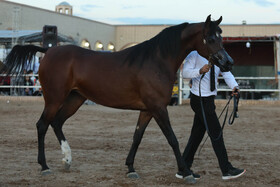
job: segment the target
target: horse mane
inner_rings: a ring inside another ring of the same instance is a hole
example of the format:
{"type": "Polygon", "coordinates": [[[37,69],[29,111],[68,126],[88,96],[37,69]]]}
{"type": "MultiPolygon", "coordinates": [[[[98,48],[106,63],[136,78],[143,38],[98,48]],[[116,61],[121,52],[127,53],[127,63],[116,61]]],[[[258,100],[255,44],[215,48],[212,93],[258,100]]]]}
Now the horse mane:
{"type": "Polygon", "coordinates": [[[159,49],[159,55],[163,58],[165,58],[169,56],[174,57],[178,54],[180,47],[181,33],[188,24],[189,23],[183,23],[178,25],[177,25],[166,28],[163,30],[158,34],[152,38],[130,48],[130,51],[126,59],[126,62],[129,62],[130,65],[138,63],[140,65],[142,65],[143,61],[149,58],[153,58],[157,55],[157,49],[159,49]]]}

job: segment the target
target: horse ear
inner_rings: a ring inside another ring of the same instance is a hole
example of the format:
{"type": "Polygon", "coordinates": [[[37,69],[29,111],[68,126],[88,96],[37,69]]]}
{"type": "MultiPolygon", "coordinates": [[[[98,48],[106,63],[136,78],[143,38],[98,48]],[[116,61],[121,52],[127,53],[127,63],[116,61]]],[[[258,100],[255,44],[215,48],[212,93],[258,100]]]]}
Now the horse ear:
{"type": "Polygon", "coordinates": [[[216,25],[219,25],[222,21],[222,15],[216,22],[215,20],[216,25]]]}
{"type": "Polygon", "coordinates": [[[206,18],[205,24],[208,25],[206,24],[210,25],[211,19],[211,15],[212,14],[208,15],[207,20],[206,18]]]}
{"type": "Polygon", "coordinates": [[[207,18],[205,22],[204,29],[204,33],[203,33],[205,37],[206,35],[206,34],[210,26],[211,20],[211,13],[207,18]]]}

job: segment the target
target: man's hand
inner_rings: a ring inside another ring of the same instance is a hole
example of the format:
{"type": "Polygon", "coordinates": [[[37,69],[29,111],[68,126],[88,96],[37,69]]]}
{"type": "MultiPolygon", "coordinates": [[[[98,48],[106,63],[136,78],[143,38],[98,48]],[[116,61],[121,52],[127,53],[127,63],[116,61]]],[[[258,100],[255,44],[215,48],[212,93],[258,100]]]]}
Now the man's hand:
{"type": "Polygon", "coordinates": [[[201,74],[207,73],[210,69],[211,67],[212,66],[207,64],[203,66],[199,71],[200,75],[201,74]]]}
{"type": "Polygon", "coordinates": [[[239,87],[234,87],[232,91],[232,96],[235,96],[233,95],[238,96],[240,93],[239,87]]]}

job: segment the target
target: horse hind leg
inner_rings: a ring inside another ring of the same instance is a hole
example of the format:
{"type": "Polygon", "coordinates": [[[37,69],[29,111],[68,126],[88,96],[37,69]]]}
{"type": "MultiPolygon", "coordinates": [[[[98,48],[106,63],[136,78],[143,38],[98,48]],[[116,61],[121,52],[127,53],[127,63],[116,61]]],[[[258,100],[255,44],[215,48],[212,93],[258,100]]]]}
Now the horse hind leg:
{"type": "Polygon", "coordinates": [[[77,92],[72,90],[64,102],[61,108],[58,112],[51,124],[52,127],[61,146],[62,154],[65,156],[62,160],[65,170],[69,170],[72,160],[71,150],[69,145],[63,133],[62,128],[63,125],[65,121],[75,113],[84,102],[86,98],[82,96],[77,92]]]}
{"type": "Polygon", "coordinates": [[[146,128],[150,121],[152,117],[152,115],[151,114],[147,112],[141,111],[139,116],[137,124],[133,138],[133,142],[130,150],[126,160],[126,164],[128,168],[127,177],[130,178],[139,178],[139,175],[135,172],[134,165],[133,167],[135,157],[138,147],[141,142],[142,138],[146,128]]]}
{"type": "Polygon", "coordinates": [[[59,109],[59,105],[47,105],[49,106],[45,106],[44,110],[39,120],[36,125],[37,126],[38,142],[38,162],[41,166],[42,167],[41,171],[42,175],[48,174],[51,173],[46,163],[45,152],[44,146],[45,136],[48,129],[50,123],[59,109]]]}

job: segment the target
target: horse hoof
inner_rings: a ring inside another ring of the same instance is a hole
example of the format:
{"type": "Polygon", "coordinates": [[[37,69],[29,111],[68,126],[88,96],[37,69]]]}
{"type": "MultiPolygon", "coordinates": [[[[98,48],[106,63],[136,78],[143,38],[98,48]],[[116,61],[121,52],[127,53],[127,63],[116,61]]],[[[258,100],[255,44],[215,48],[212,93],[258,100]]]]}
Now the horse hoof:
{"type": "Polygon", "coordinates": [[[127,177],[133,179],[137,179],[141,177],[135,172],[129,172],[131,173],[127,173],[127,177]]]}
{"type": "Polygon", "coordinates": [[[184,177],[184,181],[185,181],[189,184],[195,184],[196,182],[195,178],[191,175],[184,177]]]}
{"type": "Polygon", "coordinates": [[[46,170],[41,171],[41,175],[44,176],[52,174],[52,173],[50,169],[46,169],[46,170]]]}
{"type": "Polygon", "coordinates": [[[62,161],[64,166],[65,171],[66,170],[69,170],[71,165],[72,164],[67,163],[66,161],[62,161]]]}

